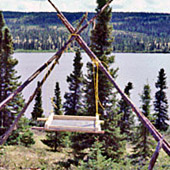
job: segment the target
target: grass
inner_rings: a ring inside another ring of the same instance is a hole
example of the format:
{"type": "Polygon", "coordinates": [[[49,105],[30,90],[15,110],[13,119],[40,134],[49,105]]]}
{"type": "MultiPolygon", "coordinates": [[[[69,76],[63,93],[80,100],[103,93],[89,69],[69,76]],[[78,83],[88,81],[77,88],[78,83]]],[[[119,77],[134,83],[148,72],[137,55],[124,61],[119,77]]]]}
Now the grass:
{"type": "MultiPolygon", "coordinates": [[[[70,148],[66,148],[61,150],[61,152],[54,152],[40,141],[45,138],[45,132],[33,131],[34,132],[34,136],[35,144],[30,147],[25,147],[20,145],[16,146],[4,146],[0,148],[0,170],[15,170],[24,169],[28,170],[32,168],[42,170],[60,170],[65,169],[60,166],[60,165],[65,164],[67,164],[67,160],[73,157],[70,148]]],[[[168,155],[161,149],[159,156],[155,165],[154,170],[169,170],[170,168],[170,159],[168,155]]],[[[132,146],[128,144],[126,146],[128,154],[132,152],[132,146]]],[[[166,139],[170,140],[170,135],[165,135],[166,139]]],[[[75,170],[76,168],[77,167],[73,167],[69,169],[75,170]]],[[[145,169],[149,168],[148,167],[147,164],[145,169]]],[[[134,170],[131,167],[130,170],[134,170]]]]}
{"type": "Polygon", "coordinates": [[[51,170],[52,169],[56,169],[57,165],[58,162],[67,160],[68,157],[69,159],[69,154],[67,154],[67,152],[63,150],[62,153],[58,152],[54,152],[49,149],[51,148],[49,148],[40,141],[42,139],[46,136],[45,135],[44,133],[35,133],[34,138],[36,143],[33,146],[29,147],[28,148],[20,145],[16,146],[4,146],[3,150],[1,147],[0,160],[0,170],[4,168],[4,170],[9,169],[13,169],[17,170],[20,169],[24,169],[37,168],[46,170],[47,169],[51,170]]]}

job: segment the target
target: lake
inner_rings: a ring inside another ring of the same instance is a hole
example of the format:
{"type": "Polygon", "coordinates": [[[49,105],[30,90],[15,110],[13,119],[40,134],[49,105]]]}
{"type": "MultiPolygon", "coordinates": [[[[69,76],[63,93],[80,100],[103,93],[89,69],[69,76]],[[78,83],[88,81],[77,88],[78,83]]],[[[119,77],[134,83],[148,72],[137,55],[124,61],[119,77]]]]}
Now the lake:
{"type": "MultiPolygon", "coordinates": [[[[133,83],[134,88],[131,92],[131,98],[134,103],[140,108],[140,94],[142,93],[144,84],[149,83],[151,87],[152,92],[151,93],[153,100],[156,89],[155,88],[155,83],[157,80],[158,73],[161,68],[164,68],[167,76],[167,86],[170,87],[170,54],[155,54],[121,53],[117,53],[112,55],[116,56],[115,57],[115,62],[112,67],[119,67],[118,76],[116,80],[117,84],[123,89],[129,81],[133,83]]],[[[66,80],[67,76],[72,72],[73,66],[72,66],[75,53],[65,53],[61,58],[58,66],[57,64],[55,68],[43,86],[42,91],[43,106],[45,115],[48,115],[52,109],[50,98],[54,97],[54,89],[57,80],[60,84],[62,99],[65,92],[68,91],[68,86],[66,80]]],[[[52,53],[15,53],[14,57],[18,59],[19,63],[16,68],[20,76],[21,74],[21,81],[23,82],[33,73],[45,62],[54,54],[52,53]]],[[[37,81],[42,79],[43,75],[47,72],[47,68],[45,71],[23,90],[24,97],[27,101],[29,97],[33,92],[37,85],[37,81]]],[[[88,56],[84,53],[82,53],[82,59],[84,64],[83,69],[83,73],[86,74],[86,63],[90,60],[88,56]]],[[[25,116],[30,117],[31,112],[33,108],[34,102],[29,106],[25,116]]],[[[168,87],[167,92],[167,96],[170,104],[170,92],[168,87]]]]}

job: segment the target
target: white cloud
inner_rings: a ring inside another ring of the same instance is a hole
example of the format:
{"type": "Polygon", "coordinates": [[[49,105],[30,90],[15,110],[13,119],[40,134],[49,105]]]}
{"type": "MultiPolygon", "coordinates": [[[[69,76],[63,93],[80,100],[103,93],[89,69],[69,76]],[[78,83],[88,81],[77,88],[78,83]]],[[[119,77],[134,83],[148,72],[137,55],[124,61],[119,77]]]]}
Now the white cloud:
{"type": "MultiPolygon", "coordinates": [[[[131,11],[138,12],[136,11],[149,12],[163,12],[170,13],[170,1],[168,0],[137,0],[114,0],[111,5],[114,12],[115,11],[131,11]]],[[[48,0],[0,0],[0,10],[9,11],[54,11],[54,10],[49,3],[48,0]]],[[[62,11],[69,11],[73,12],[80,11],[95,11],[96,6],[96,0],[52,0],[53,3],[62,11]]]]}

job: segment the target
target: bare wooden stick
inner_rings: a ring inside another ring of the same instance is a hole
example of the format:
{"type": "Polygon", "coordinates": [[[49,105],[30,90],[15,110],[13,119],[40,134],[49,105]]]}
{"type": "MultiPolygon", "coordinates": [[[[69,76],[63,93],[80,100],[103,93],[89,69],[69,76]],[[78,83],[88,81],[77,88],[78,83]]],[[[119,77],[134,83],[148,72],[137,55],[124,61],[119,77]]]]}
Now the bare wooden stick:
{"type": "Polygon", "coordinates": [[[154,153],[152,156],[151,160],[150,161],[148,170],[152,170],[153,169],[157,159],[159,155],[159,153],[162,147],[163,141],[163,137],[158,143],[158,144],[154,153]]]}
{"type": "Polygon", "coordinates": [[[54,115],[53,119],[56,120],[86,120],[91,121],[89,120],[94,121],[96,120],[96,117],[94,116],[75,116],[61,115],[54,115]]]}
{"type": "Polygon", "coordinates": [[[48,120],[48,118],[37,118],[37,121],[43,121],[44,122],[48,120]]]}
{"type": "Polygon", "coordinates": [[[49,117],[48,118],[48,119],[45,124],[45,128],[47,128],[48,129],[51,124],[53,120],[54,113],[51,113],[49,117]]]}
{"type": "MultiPolygon", "coordinates": [[[[146,127],[147,127],[149,131],[155,139],[157,141],[159,141],[162,137],[162,136],[152,124],[142,113],[134,104],[123,91],[122,91],[113,78],[107,70],[100,61],[90,49],[84,41],[80,36],[77,36],[76,39],[80,46],[84,49],[91,59],[97,61],[100,69],[106,76],[109,80],[114,86],[120,94],[124,100],[128,103],[139,118],[145,126],[146,127]]],[[[58,14],[58,16],[62,21],[63,23],[70,32],[70,33],[74,33],[75,29],[74,28],[64,16],[55,6],[51,1],[52,0],[48,0],[50,4],[54,7],[58,14]]],[[[163,145],[162,145],[165,152],[170,156],[170,146],[168,142],[164,139],[163,140],[163,145]]]]}

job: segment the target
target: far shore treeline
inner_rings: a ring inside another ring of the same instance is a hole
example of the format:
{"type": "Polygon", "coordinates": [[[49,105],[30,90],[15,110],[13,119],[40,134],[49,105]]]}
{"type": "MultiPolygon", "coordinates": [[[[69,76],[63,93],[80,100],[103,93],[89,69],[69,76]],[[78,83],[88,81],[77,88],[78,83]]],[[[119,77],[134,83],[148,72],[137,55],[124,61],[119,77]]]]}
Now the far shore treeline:
{"type": "MultiPolygon", "coordinates": [[[[140,12],[142,13],[122,12],[113,12],[110,24],[114,27],[112,32],[114,39],[112,46],[113,52],[149,52],[170,53],[170,14],[160,13],[148,13],[140,12]]],[[[3,12],[4,17],[7,24],[13,36],[14,49],[17,51],[35,51],[55,50],[60,49],[63,44],[67,41],[69,37],[69,33],[58,18],[55,12],[28,12],[30,13],[22,12],[3,12]]],[[[79,21],[85,13],[81,12],[73,13],[67,12],[63,13],[73,26],[77,25],[79,21]]],[[[95,28],[94,23],[81,34],[81,35],[88,45],[90,45],[90,40],[91,30],[95,28]]],[[[94,13],[88,13],[87,19],[85,22],[94,16],[94,13]]],[[[78,46],[79,45],[75,42],[71,44],[71,48],[78,46]]]]}

